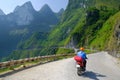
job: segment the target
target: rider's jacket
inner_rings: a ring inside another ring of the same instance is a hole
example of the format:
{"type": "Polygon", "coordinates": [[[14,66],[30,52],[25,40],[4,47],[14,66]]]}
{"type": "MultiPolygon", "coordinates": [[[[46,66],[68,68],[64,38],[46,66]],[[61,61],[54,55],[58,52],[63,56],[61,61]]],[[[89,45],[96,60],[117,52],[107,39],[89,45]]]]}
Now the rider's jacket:
{"type": "Polygon", "coordinates": [[[81,51],[80,50],[77,54],[77,56],[82,57],[83,60],[86,60],[87,59],[86,54],[85,52],[81,51]]]}

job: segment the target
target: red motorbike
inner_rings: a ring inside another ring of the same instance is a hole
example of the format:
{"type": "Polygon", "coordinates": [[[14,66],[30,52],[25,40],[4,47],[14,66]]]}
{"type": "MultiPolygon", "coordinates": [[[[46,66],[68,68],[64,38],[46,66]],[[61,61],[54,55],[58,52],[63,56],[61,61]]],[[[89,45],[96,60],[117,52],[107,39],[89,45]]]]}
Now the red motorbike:
{"type": "Polygon", "coordinates": [[[77,72],[77,73],[79,76],[83,74],[85,71],[84,63],[82,58],[78,56],[75,56],[74,58],[76,62],[77,72]]]}

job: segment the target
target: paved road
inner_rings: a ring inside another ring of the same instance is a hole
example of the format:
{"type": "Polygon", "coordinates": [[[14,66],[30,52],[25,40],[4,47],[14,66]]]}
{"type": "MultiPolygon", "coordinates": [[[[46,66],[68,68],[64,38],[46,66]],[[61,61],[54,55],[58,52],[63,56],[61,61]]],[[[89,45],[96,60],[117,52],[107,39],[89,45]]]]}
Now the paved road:
{"type": "Polygon", "coordinates": [[[110,56],[108,54],[104,52],[102,52],[94,54],[88,55],[89,60],[88,58],[87,70],[84,75],[80,76],[78,76],[76,72],[75,61],[71,58],[63,60],[53,62],[45,64],[38,66],[28,69],[24,70],[8,76],[5,77],[1,80],[120,80],[120,70],[115,62],[115,60],[110,56]]]}

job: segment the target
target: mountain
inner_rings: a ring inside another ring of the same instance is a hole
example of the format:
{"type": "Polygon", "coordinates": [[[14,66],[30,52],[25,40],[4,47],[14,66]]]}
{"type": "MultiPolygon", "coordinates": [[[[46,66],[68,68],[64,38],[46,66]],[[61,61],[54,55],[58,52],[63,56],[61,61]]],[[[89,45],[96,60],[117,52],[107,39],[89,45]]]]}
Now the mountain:
{"type": "MultiPolygon", "coordinates": [[[[113,0],[106,1],[100,0],[79,0],[73,1],[75,0],[69,0],[69,3],[65,12],[64,13],[61,23],[54,29],[53,30],[49,36],[49,40],[51,45],[55,45],[57,44],[58,46],[75,47],[84,46],[88,48],[93,47],[91,48],[100,49],[107,49],[105,45],[108,45],[104,40],[106,40],[107,43],[108,41],[108,40],[104,38],[104,39],[102,43],[102,45],[96,46],[95,47],[92,43],[94,42],[95,45],[99,45],[93,41],[96,39],[98,32],[100,35],[99,30],[103,28],[105,23],[110,17],[114,15],[118,12],[120,8],[119,9],[120,4],[119,2],[120,0],[113,1],[113,0]],[[112,5],[109,4],[113,3],[112,4],[112,5]],[[53,40],[55,41],[52,41],[53,40]]],[[[112,33],[109,34],[113,35],[112,33]]],[[[105,37],[107,37],[108,39],[108,36],[105,37]]],[[[103,35],[105,35],[104,33],[103,35]]],[[[99,41],[98,42],[99,44],[99,41]]]]}
{"type": "MultiPolygon", "coordinates": [[[[15,57],[14,56],[14,55],[19,54],[20,57],[16,58],[22,58],[29,54],[26,53],[30,53],[29,57],[31,57],[41,55],[55,54],[62,49],[61,48],[61,47],[74,48],[72,47],[80,48],[78,47],[83,46],[86,48],[90,48],[100,50],[119,50],[120,48],[119,42],[120,38],[119,36],[120,34],[120,29],[119,31],[120,22],[119,24],[120,18],[120,11],[119,13],[120,7],[120,0],[69,0],[69,2],[67,8],[64,12],[59,23],[52,29],[50,33],[45,34],[43,34],[47,36],[42,40],[39,38],[44,36],[40,34],[42,33],[37,33],[31,37],[25,42],[22,45],[22,50],[17,50],[12,53],[11,57],[15,57]]],[[[43,10],[42,10],[40,11],[47,12],[43,10]]],[[[44,7],[47,8],[47,6],[44,7]]],[[[10,57],[8,58],[9,60],[10,58],[10,57]]]]}
{"type": "Polygon", "coordinates": [[[40,9],[40,11],[38,12],[47,14],[49,15],[50,14],[54,15],[52,14],[53,12],[50,7],[46,4],[40,9]]]}
{"type": "Polygon", "coordinates": [[[14,20],[16,24],[19,25],[29,25],[31,22],[32,20],[33,22],[35,13],[37,13],[34,9],[30,1],[28,2],[27,2],[21,6],[17,6],[14,11],[14,12],[8,15],[8,19],[11,19],[14,23],[14,20]],[[24,14],[23,15],[23,13],[24,13],[24,14]]]}
{"type": "MultiPolygon", "coordinates": [[[[120,17],[120,11],[116,13],[114,13],[116,14],[112,16],[107,20],[106,21],[103,25],[103,26],[96,35],[96,38],[92,40],[94,41],[91,41],[90,47],[91,46],[104,50],[115,51],[113,50],[119,51],[120,49],[120,21],[119,23],[120,17]]],[[[116,56],[118,55],[113,55],[116,56]]]]}
{"type": "Polygon", "coordinates": [[[0,15],[5,15],[5,14],[0,8],[0,15]]]}
{"type": "Polygon", "coordinates": [[[12,52],[12,51],[17,49],[17,45],[20,44],[24,43],[24,41],[25,41],[31,37],[33,35],[40,32],[41,34],[42,35],[47,34],[52,28],[53,27],[59,22],[59,20],[55,14],[50,8],[48,5],[43,6],[43,7],[40,11],[36,11],[33,7],[30,1],[27,2],[20,6],[17,6],[12,13],[8,13],[10,14],[0,16],[0,34],[1,38],[0,43],[1,44],[0,47],[1,47],[0,52],[1,53],[3,54],[0,54],[0,58],[6,56],[12,52]],[[44,7],[47,6],[46,8],[44,7]]]}
{"type": "MultiPolygon", "coordinates": [[[[59,52],[59,49],[57,48],[51,50],[51,47],[69,47],[67,48],[75,47],[80,48],[78,47],[83,46],[87,48],[90,48],[102,50],[112,50],[113,48],[113,47],[110,47],[110,43],[113,44],[115,40],[115,43],[117,43],[116,38],[115,36],[113,40],[113,38],[112,36],[116,35],[112,33],[114,33],[114,29],[113,28],[109,28],[109,26],[105,27],[106,26],[104,25],[109,23],[107,21],[118,12],[119,12],[120,8],[120,0],[111,0],[107,1],[99,0],[69,0],[69,2],[67,8],[63,14],[59,24],[55,27],[52,30],[48,36],[47,40],[45,41],[37,40],[32,40],[32,38],[30,42],[29,40],[26,42],[32,43],[32,45],[24,45],[22,46],[32,47],[33,45],[36,46],[39,44],[38,43],[42,45],[43,46],[48,48],[46,50],[46,48],[39,51],[39,55],[40,54],[44,53],[43,54],[47,53],[51,54],[58,50],[59,52]],[[37,43],[35,43],[36,41],[37,43]],[[108,32],[110,33],[107,33],[108,32]]],[[[115,28],[115,26],[112,26],[110,23],[110,26],[115,28]]],[[[114,45],[115,46],[120,47],[115,44],[114,45]]],[[[120,31],[117,32],[117,36],[119,32],[120,31]]],[[[36,37],[34,35],[33,39],[36,37]]],[[[115,47],[114,47],[115,50],[117,48],[115,47]]],[[[115,25],[116,21],[114,24],[115,25]]],[[[38,47],[34,47],[36,48],[38,47]]],[[[34,52],[33,53],[34,55],[34,52]]]]}
{"type": "Polygon", "coordinates": [[[72,9],[82,8],[86,8],[95,7],[99,9],[102,7],[106,8],[105,7],[107,6],[107,8],[115,9],[119,9],[119,4],[120,6],[119,0],[114,0],[116,1],[112,0],[104,0],[106,1],[102,0],[79,0],[73,1],[75,0],[69,0],[69,3],[67,9],[71,10],[69,9],[73,10],[72,9]],[[111,4],[112,4],[112,5],[111,6],[111,4]]]}
{"type": "Polygon", "coordinates": [[[57,13],[56,14],[57,18],[60,19],[61,19],[64,12],[64,11],[63,7],[62,9],[59,9],[61,10],[57,13]]]}
{"type": "Polygon", "coordinates": [[[59,20],[56,16],[55,14],[47,4],[46,4],[40,9],[39,13],[42,20],[40,21],[45,21],[51,25],[56,24],[59,20]],[[48,20],[48,18],[49,18],[49,19],[48,20]]]}

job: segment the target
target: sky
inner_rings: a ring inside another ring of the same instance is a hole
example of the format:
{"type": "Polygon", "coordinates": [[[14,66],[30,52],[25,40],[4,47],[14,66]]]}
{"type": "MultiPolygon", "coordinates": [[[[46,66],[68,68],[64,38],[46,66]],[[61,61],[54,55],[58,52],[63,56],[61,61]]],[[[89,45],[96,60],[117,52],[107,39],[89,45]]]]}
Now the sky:
{"type": "Polygon", "coordinates": [[[33,6],[36,11],[40,10],[41,8],[44,4],[48,4],[53,11],[56,12],[57,12],[62,8],[66,9],[67,3],[68,5],[68,0],[0,0],[0,9],[6,14],[7,14],[14,11],[15,7],[19,5],[20,6],[24,4],[25,2],[30,1],[31,1],[33,6]]]}

